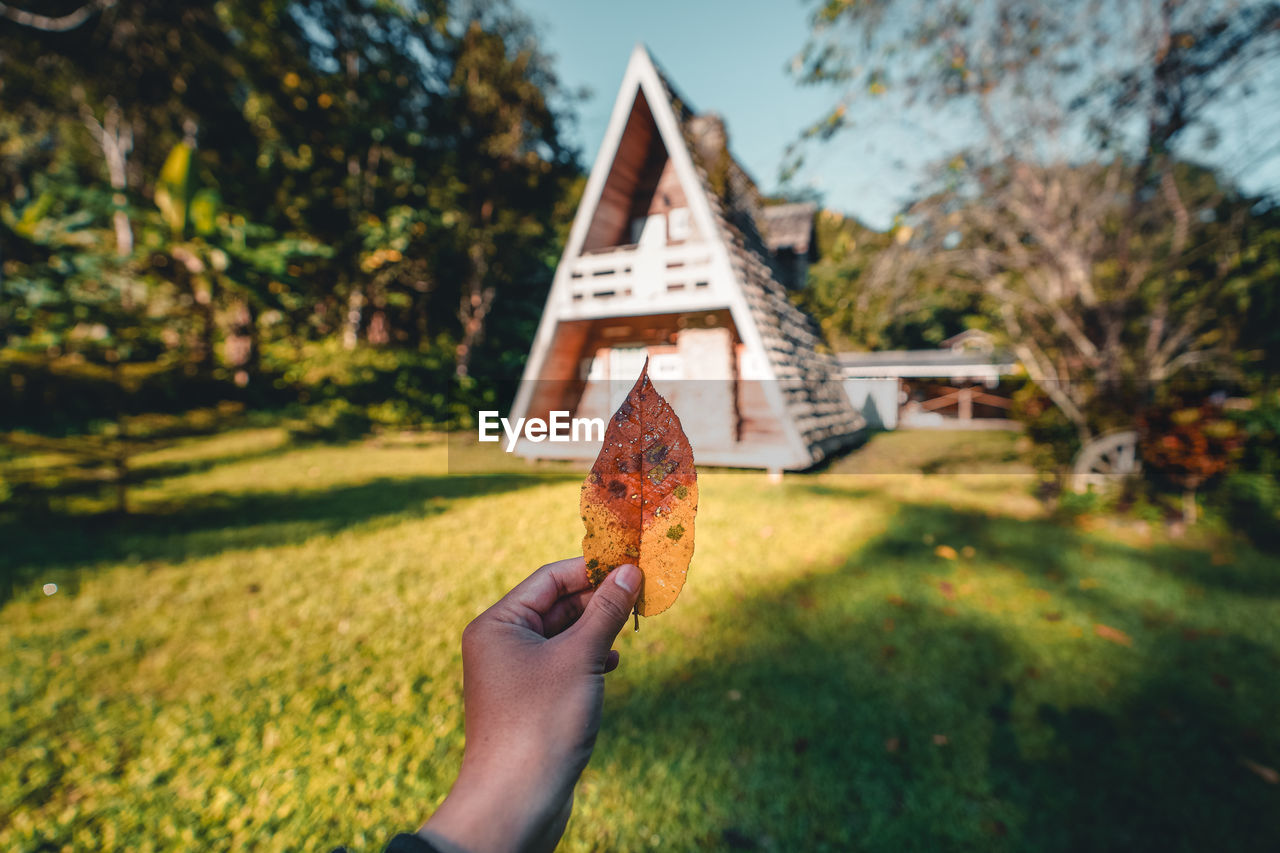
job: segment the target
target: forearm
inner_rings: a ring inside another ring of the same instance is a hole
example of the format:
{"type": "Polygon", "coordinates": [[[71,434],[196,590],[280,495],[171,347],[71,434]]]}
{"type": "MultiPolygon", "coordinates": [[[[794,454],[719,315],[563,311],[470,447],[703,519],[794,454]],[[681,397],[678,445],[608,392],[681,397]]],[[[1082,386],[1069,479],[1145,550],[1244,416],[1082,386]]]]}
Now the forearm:
{"type": "Polygon", "coordinates": [[[520,851],[553,849],[567,822],[572,801],[572,788],[562,791],[535,768],[507,767],[497,770],[481,771],[466,767],[464,762],[464,768],[450,793],[420,830],[418,834],[439,848],[442,853],[516,853],[520,851]]]}

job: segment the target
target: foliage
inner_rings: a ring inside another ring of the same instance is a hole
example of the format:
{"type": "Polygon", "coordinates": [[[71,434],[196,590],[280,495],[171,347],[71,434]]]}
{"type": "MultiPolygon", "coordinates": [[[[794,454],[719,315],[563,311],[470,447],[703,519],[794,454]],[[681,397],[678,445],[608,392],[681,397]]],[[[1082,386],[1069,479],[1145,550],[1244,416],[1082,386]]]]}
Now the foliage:
{"type": "MultiPolygon", "coordinates": [[[[1054,524],[1022,494],[1027,477],[849,476],[834,471],[768,486],[760,472],[700,471],[699,547],[679,607],[618,639],[623,665],[608,677],[603,726],[562,850],[742,848],[903,850],[916,848],[1033,849],[1268,849],[1280,829],[1266,772],[1280,766],[1274,663],[1280,652],[1280,592],[1276,560],[1229,542],[1211,548],[1054,524]]],[[[577,551],[579,470],[531,465],[482,448],[381,441],[345,447],[290,448],[279,429],[225,433],[139,460],[140,470],[166,469],[135,494],[138,516],[105,526],[89,517],[0,526],[0,567],[15,584],[5,601],[0,713],[8,773],[0,774],[0,846],[17,852],[67,846],[99,850],[292,849],[304,838],[320,849],[380,850],[392,833],[414,827],[449,789],[463,745],[459,635],[466,622],[539,564],[577,551]],[[476,476],[446,476],[470,453],[476,476]]],[[[872,455],[901,460],[915,433],[872,438],[872,455]]],[[[973,434],[924,436],[962,446],[973,434]]]]}
{"type": "Polygon", "coordinates": [[[1229,467],[1241,455],[1243,437],[1236,423],[1225,415],[1220,407],[1207,402],[1199,405],[1179,405],[1148,408],[1141,413],[1138,423],[1141,438],[1139,444],[1143,463],[1182,488],[1194,490],[1229,467]]]}
{"type": "Polygon", "coordinates": [[[1079,433],[1047,394],[1035,383],[1027,381],[1013,392],[1010,417],[1022,424],[1026,433],[1036,446],[1037,450],[1035,455],[1038,469],[1047,472],[1062,471],[1068,466],[1081,447],[1079,433]]]}
{"type": "MultiPolygon", "coordinates": [[[[67,358],[105,368],[142,366],[176,380],[171,410],[207,401],[207,385],[222,386],[221,396],[278,404],[290,389],[279,364],[262,362],[272,344],[393,350],[446,376],[526,348],[531,332],[523,318],[546,291],[578,176],[575,153],[560,140],[564,97],[527,21],[505,2],[327,0],[166,4],[150,0],[91,4],[74,26],[57,26],[37,17],[0,15],[0,50],[6,70],[0,108],[0,348],[26,360],[59,399],[75,395],[59,384],[67,358]]],[[[441,421],[448,406],[410,394],[414,418],[441,421]]],[[[105,395],[73,407],[90,419],[116,416],[105,395]]]]}
{"type": "Polygon", "coordinates": [[[832,210],[822,210],[817,219],[816,234],[819,260],[810,266],[807,284],[796,296],[801,305],[820,322],[828,341],[839,351],[935,347],[943,340],[967,328],[983,326],[978,297],[969,290],[945,286],[944,282],[922,276],[919,271],[897,263],[898,256],[888,249],[910,236],[910,229],[901,224],[886,233],[876,232],[832,210]]]}
{"type": "Polygon", "coordinates": [[[1242,451],[1232,471],[1227,474],[1211,498],[1230,524],[1260,543],[1274,548],[1280,541],[1280,400],[1274,391],[1256,396],[1250,409],[1230,413],[1229,417],[1237,424],[1243,439],[1242,451]]]}
{"type": "Polygon", "coordinates": [[[1250,83],[1280,44],[1280,5],[1272,2],[1129,4],[1044,4],[1027,0],[929,3],[895,0],[883,3],[816,3],[811,40],[794,64],[802,82],[835,87],[839,101],[809,134],[822,139],[844,130],[876,100],[928,103],[933,118],[947,123],[957,143],[936,166],[927,194],[903,215],[908,238],[888,246],[898,277],[980,293],[1009,345],[1085,442],[1115,417],[1160,396],[1148,388],[1199,371],[1258,372],[1274,359],[1274,300],[1266,284],[1276,269],[1274,214],[1266,200],[1241,194],[1231,177],[1194,164],[1194,141],[1220,139],[1219,122],[1241,110],[1266,112],[1275,87],[1253,88],[1250,83]],[[1254,311],[1268,315],[1268,322],[1246,319],[1254,311]]]}

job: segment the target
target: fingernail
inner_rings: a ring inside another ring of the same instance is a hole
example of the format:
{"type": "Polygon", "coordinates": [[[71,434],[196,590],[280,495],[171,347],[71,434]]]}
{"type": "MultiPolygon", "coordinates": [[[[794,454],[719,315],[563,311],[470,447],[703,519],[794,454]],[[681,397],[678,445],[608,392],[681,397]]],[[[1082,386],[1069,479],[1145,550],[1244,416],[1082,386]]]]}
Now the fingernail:
{"type": "Polygon", "coordinates": [[[620,565],[614,573],[615,581],[617,585],[625,590],[629,593],[635,593],[639,586],[643,578],[641,571],[635,566],[631,564],[620,565]]]}

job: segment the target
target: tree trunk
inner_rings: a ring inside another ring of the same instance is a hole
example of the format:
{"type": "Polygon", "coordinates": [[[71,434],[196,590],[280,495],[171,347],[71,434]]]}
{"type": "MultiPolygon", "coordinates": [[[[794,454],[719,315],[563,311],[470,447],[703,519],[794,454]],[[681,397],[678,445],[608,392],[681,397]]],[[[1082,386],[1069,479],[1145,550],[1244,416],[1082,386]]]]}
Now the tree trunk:
{"type": "Polygon", "coordinates": [[[470,247],[471,271],[461,298],[459,317],[462,324],[462,337],[456,348],[456,376],[460,378],[468,375],[471,358],[477,345],[483,336],[486,319],[495,297],[495,288],[484,284],[487,266],[484,248],[478,241],[470,247]]]}
{"type": "Polygon", "coordinates": [[[86,102],[81,104],[82,119],[102,151],[112,189],[113,221],[118,256],[126,257],[132,254],[134,242],[130,221],[126,210],[127,198],[127,160],[133,146],[133,136],[131,126],[128,121],[123,119],[121,110],[112,100],[111,100],[100,124],[86,102]]]}
{"type": "Polygon", "coordinates": [[[257,372],[258,362],[258,348],[255,312],[252,305],[248,299],[241,299],[233,305],[231,324],[227,334],[225,349],[227,363],[234,369],[234,382],[241,387],[247,386],[252,374],[257,372]]]}
{"type": "Polygon", "coordinates": [[[386,312],[386,300],[381,288],[376,288],[373,293],[370,300],[372,308],[366,330],[366,340],[373,346],[384,346],[390,343],[391,335],[386,312]]]}
{"type": "Polygon", "coordinates": [[[1196,498],[1196,488],[1187,488],[1183,490],[1182,503],[1183,522],[1189,527],[1196,524],[1198,519],[1198,508],[1196,498]]]}
{"type": "Polygon", "coordinates": [[[358,286],[354,286],[349,296],[343,330],[343,344],[345,349],[352,350],[357,346],[363,318],[363,308],[365,300],[363,290],[358,286]]]}

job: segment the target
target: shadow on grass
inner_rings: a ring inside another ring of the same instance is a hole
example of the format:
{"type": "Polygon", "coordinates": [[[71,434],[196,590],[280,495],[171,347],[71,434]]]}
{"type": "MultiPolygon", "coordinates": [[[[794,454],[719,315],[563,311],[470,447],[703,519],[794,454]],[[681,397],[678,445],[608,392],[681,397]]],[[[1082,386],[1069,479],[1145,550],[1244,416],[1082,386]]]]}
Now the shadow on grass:
{"type": "Polygon", "coordinates": [[[297,451],[302,445],[288,441],[282,440],[273,445],[228,453],[187,459],[143,462],[132,470],[129,482],[132,487],[158,480],[203,473],[215,468],[231,464],[267,460],[297,451]]]}
{"type": "MultiPolygon", "coordinates": [[[[1173,619],[1152,620],[1103,588],[1071,593],[1076,619],[1110,621],[1132,632],[1133,646],[1116,645],[1090,633],[1042,646],[1023,637],[1009,615],[953,606],[932,579],[953,569],[920,540],[924,530],[944,541],[986,549],[985,558],[1040,581],[1078,567],[1063,554],[1100,547],[1095,540],[1049,522],[1016,522],[936,507],[906,505],[884,536],[859,549],[844,566],[726,606],[708,617],[707,646],[673,648],[633,665],[637,672],[608,695],[601,750],[591,772],[630,778],[628,807],[653,818],[662,839],[616,839],[618,849],[892,850],[1015,849],[1272,850],[1280,833],[1279,789],[1247,764],[1280,767],[1280,653],[1233,629],[1220,601],[1205,609],[1218,626],[1193,632],[1173,619]],[[901,593],[866,595],[872,582],[901,593]]],[[[1150,554],[1134,551],[1127,557],[1157,564],[1150,554]]]]}
{"type": "Polygon", "coordinates": [[[208,493],[190,497],[177,506],[128,515],[8,517],[0,522],[0,604],[9,599],[19,585],[51,578],[60,584],[75,583],[81,571],[92,566],[122,562],[179,561],[211,556],[230,550],[295,544],[369,522],[421,518],[446,512],[454,501],[508,492],[578,477],[554,474],[501,474],[460,477],[436,476],[378,479],[361,484],[310,492],[278,492],[208,493]]]}
{"type": "MultiPolygon", "coordinates": [[[[935,545],[947,545],[959,551],[970,546],[979,561],[998,562],[1046,584],[1053,592],[1074,595],[1085,591],[1080,588],[1099,569],[1113,562],[1141,562],[1156,574],[1202,588],[1269,598],[1280,597],[1280,560],[1248,547],[1215,551],[1160,543],[1144,547],[1092,537],[1066,523],[1049,520],[1027,520],[951,508],[943,505],[908,505],[904,505],[890,530],[861,559],[932,557],[935,545]]],[[[1075,597],[1096,602],[1097,594],[1075,597]]],[[[932,560],[933,568],[945,564],[932,560]]]]}

